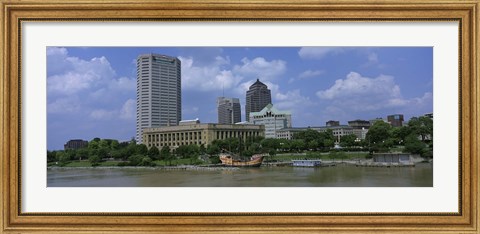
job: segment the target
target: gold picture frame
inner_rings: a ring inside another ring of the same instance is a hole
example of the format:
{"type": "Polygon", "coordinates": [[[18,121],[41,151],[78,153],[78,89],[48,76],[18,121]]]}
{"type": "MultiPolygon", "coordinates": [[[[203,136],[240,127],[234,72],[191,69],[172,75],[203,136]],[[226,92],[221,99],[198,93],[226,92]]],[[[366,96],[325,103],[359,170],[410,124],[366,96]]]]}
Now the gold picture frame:
{"type": "Polygon", "coordinates": [[[1,132],[1,211],[0,231],[7,233],[147,233],[183,233],[187,232],[202,233],[210,232],[227,233],[279,233],[324,232],[343,233],[347,232],[364,233],[376,232],[393,233],[413,232],[420,233],[479,233],[478,154],[479,150],[478,115],[479,104],[478,53],[479,1],[435,0],[431,1],[409,0],[382,0],[378,1],[354,0],[331,1],[325,0],[252,0],[240,1],[218,0],[203,1],[183,0],[176,1],[132,0],[107,0],[103,1],[87,0],[1,0],[2,19],[1,60],[2,67],[0,92],[1,132]],[[459,156],[460,160],[459,177],[459,211],[454,213],[228,213],[40,213],[21,213],[21,175],[20,171],[21,145],[20,126],[22,115],[20,95],[21,83],[21,26],[23,22],[34,21],[79,22],[100,21],[175,21],[360,21],[364,22],[377,21],[397,22],[410,21],[455,21],[460,23],[459,40],[459,83],[460,93],[459,156]]]}

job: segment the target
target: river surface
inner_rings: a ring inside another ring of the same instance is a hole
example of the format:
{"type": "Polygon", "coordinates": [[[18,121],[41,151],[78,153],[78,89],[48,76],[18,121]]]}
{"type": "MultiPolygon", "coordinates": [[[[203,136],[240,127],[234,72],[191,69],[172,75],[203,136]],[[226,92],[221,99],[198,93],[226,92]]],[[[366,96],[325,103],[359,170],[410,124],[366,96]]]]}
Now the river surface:
{"type": "Polygon", "coordinates": [[[275,167],[243,168],[223,170],[164,170],[145,168],[91,168],[83,169],[67,168],[47,169],[47,187],[433,187],[433,165],[428,163],[421,163],[413,167],[395,167],[391,168],[377,167],[360,167],[341,165],[334,167],[305,168],[291,167],[275,167]]]}

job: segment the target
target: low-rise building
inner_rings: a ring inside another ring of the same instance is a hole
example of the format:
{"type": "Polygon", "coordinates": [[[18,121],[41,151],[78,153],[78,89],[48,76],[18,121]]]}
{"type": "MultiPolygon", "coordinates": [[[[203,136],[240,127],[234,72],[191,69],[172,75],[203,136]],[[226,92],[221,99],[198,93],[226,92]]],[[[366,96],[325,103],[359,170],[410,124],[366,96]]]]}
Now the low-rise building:
{"type": "Polygon", "coordinates": [[[402,127],[403,125],[404,118],[403,114],[393,114],[395,115],[391,115],[387,116],[387,120],[389,124],[393,127],[402,127]]]}
{"type": "Polygon", "coordinates": [[[155,146],[160,149],[164,146],[168,146],[173,149],[179,146],[192,144],[208,146],[210,144],[215,140],[222,140],[230,138],[238,138],[245,141],[248,137],[265,136],[265,127],[262,125],[252,125],[230,124],[198,123],[191,123],[189,124],[185,124],[177,126],[173,126],[143,129],[143,142],[148,148],[155,146]]]}
{"type": "Polygon", "coordinates": [[[370,126],[370,121],[357,119],[357,120],[348,121],[348,125],[353,128],[353,135],[354,133],[357,137],[357,139],[361,139],[362,140],[366,138],[366,135],[370,126]]]}
{"type": "Polygon", "coordinates": [[[338,121],[332,120],[330,120],[326,122],[326,126],[339,126],[340,124],[340,122],[338,121]]]}
{"type": "Polygon", "coordinates": [[[69,140],[65,145],[64,143],[64,150],[73,149],[75,149],[84,148],[88,146],[88,141],[87,141],[80,139],[71,139],[73,140],[69,140]]]}
{"type": "Polygon", "coordinates": [[[294,135],[299,132],[308,130],[309,129],[315,130],[319,132],[325,132],[330,129],[332,130],[332,133],[335,138],[335,143],[339,143],[342,136],[348,135],[350,134],[354,134],[353,130],[355,130],[351,127],[346,125],[340,125],[338,126],[332,126],[310,127],[305,127],[287,128],[281,129],[276,132],[276,137],[280,139],[287,139],[289,140],[293,139],[294,135]]]}
{"type": "Polygon", "coordinates": [[[289,140],[293,139],[294,135],[299,132],[307,130],[308,128],[303,127],[299,127],[297,128],[284,128],[276,131],[276,138],[279,139],[285,139],[289,140]]]}
{"type": "Polygon", "coordinates": [[[341,125],[337,126],[328,126],[316,128],[317,127],[313,127],[311,128],[320,132],[325,132],[330,129],[332,130],[333,135],[335,138],[335,143],[339,143],[341,139],[342,136],[353,134],[353,128],[347,125],[341,125]]]}
{"type": "Polygon", "coordinates": [[[281,111],[275,108],[272,104],[269,104],[259,112],[252,112],[251,111],[249,121],[256,125],[265,125],[265,138],[276,138],[276,132],[281,129],[286,128],[291,128],[291,111],[281,111]]]}

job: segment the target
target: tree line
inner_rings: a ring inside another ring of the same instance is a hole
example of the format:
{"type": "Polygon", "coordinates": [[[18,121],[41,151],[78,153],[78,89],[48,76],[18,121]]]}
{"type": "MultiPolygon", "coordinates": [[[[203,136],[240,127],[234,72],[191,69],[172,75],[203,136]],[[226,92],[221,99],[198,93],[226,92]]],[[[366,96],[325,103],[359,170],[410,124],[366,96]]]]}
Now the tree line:
{"type": "Polygon", "coordinates": [[[267,153],[273,156],[278,152],[331,151],[367,151],[371,153],[380,152],[388,152],[395,148],[395,150],[401,149],[405,152],[419,154],[424,157],[433,157],[433,122],[429,117],[412,117],[404,127],[394,127],[380,120],[370,127],[365,139],[358,139],[354,133],[340,137],[340,148],[335,147],[335,138],[331,129],[321,132],[311,129],[295,133],[292,140],[257,137],[249,137],[245,139],[233,138],[222,140],[215,140],[206,147],[202,145],[184,145],[174,148],[167,146],[159,148],[153,146],[149,148],[143,144],[136,144],[135,140],[120,143],[116,140],[95,138],[88,142],[88,146],[84,148],[53,151],[47,151],[47,162],[57,162],[61,167],[74,160],[88,160],[92,166],[97,166],[105,159],[114,159],[119,162],[117,166],[155,166],[155,161],[164,161],[170,163],[176,159],[188,159],[191,164],[199,163],[199,157],[207,155],[211,163],[219,163],[218,154],[224,150],[247,157],[259,153],[267,153]]]}

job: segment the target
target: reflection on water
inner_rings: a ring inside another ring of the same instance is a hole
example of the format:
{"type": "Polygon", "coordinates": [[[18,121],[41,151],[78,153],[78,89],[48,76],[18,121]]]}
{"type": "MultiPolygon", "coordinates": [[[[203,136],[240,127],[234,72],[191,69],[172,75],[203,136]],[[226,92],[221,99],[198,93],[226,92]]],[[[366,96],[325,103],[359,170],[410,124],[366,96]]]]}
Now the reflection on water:
{"type": "Polygon", "coordinates": [[[396,167],[392,168],[343,166],[312,168],[281,167],[241,168],[237,170],[168,170],[118,168],[72,169],[48,169],[47,174],[47,187],[54,187],[433,187],[433,169],[432,164],[416,164],[416,167],[396,167]]]}

